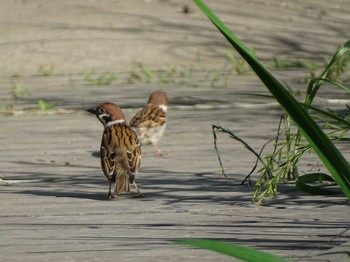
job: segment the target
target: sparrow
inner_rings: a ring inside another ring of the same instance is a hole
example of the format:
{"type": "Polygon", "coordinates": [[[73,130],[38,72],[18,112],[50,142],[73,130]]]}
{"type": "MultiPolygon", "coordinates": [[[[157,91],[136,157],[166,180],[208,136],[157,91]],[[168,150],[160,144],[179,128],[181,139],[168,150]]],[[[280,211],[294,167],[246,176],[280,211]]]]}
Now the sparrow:
{"type": "Polygon", "coordinates": [[[104,126],[100,150],[101,164],[103,172],[109,183],[109,189],[107,197],[110,199],[115,197],[122,192],[130,192],[130,183],[135,187],[136,191],[135,197],[143,197],[135,181],[135,175],[137,175],[140,166],[141,158],[141,147],[136,133],[127,125],[124,114],[119,106],[112,103],[106,102],[94,107],[86,110],[96,116],[104,126]],[[112,193],[112,183],[116,184],[112,193]]]}
{"type": "Polygon", "coordinates": [[[135,131],[142,145],[147,145],[152,144],[156,149],[155,155],[162,156],[162,152],[156,144],[162,136],[165,130],[166,126],[166,116],[168,104],[168,99],[166,93],[161,91],[154,91],[150,96],[147,105],[141,110],[131,119],[129,124],[131,128],[135,131]]]}

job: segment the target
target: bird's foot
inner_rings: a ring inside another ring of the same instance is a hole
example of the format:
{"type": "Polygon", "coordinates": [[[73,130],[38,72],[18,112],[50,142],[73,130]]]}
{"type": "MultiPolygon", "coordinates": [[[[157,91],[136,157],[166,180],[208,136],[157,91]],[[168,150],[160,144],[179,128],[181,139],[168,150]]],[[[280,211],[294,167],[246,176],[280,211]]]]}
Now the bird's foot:
{"type": "Polygon", "coordinates": [[[115,193],[114,195],[110,193],[108,193],[107,198],[108,199],[110,200],[116,198],[116,197],[115,193]]]}
{"type": "Polygon", "coordinates": [[[160,157],[164,155],[164,153],[159,149],[157,150],[156,151],[154,154],[156,154],[154,155],[160,157]]]}
{"type": "Polygon", "coordinates": [[[146,196],[140,192],[137,193],[132,196],[135,198],[142,198],[146,196]]]}

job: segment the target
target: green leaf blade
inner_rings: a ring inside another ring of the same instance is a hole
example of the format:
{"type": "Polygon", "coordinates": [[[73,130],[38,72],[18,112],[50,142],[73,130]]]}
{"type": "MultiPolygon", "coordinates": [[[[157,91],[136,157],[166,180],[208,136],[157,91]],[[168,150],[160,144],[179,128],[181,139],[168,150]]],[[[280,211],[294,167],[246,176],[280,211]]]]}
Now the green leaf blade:
{"type": "Polygon", "coordinates": [[[186,245],[199,248],[213,251],[241,259],[245,261],[252,262],[289,262],[285,259],[265,252],[256,250],[252,248],[246,247],[240,245],[223,242],[212,240],[203,240],[199,239],[197,240],[185,240],[175,241],[176,244],[182,245],[186,245]]]}
{"type": "Polygon", "coordinates": [[[326,174],[322,173],[311,173],[304,175],[297,178],[296,183],[296,187],[301,190],[305,192],[307,192],[314,195],[339,195],[339,192],[337,192],[333,190],[325,188],[324,186],[330,185],[330,182],[335,182],[333,178],[330,176],[326,174]],[[328,182],[328,184],[325,183],[328,182]]]}

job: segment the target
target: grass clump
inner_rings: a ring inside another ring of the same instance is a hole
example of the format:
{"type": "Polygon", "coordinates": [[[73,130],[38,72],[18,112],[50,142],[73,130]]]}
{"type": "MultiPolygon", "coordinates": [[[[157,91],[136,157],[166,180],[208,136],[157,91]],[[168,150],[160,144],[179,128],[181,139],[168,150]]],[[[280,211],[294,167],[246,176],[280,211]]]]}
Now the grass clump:
{"type": "MultiPolygon", "coordinates": [[[[327,76],[334,64],[347,52],[350,47],[350,41],[343,44],[338,50],[320,77],[312,80],[309,84],[304,104],[296,100],[286,86],[282,85],[271,73],[265,69],[262,65],[240,41],[204,3],[200,0],[193,0],[197,5],[208,17],[218,29],[247,62],[269,90],[273,96],[281,105],[285,110],[287,114],[287,118],[280,121],[277,136],[271,141],[275,141],[273,152],[264,159],[260,156],[263,149],[259,153],[255,152],[248,144],[238,137],[232,132],[219,126],[213,126],[214,144],[216,150],[217,131],[223,132],[227,134],[232,138],[239,141],[257,157],[257,161],[261,161],[263,167],[260,172],[266,173],[266,182],[271,184],[272,194],[275,194],[278,181],[273,179],[283,176],[277,174],[286,174],[292,177],[297,175],[297,164],[300,158],[310,149],[314,150],[322,161],[333,177],[316,174],[304,175],[297,182],[297,184],[306,185],[302,189],[310,188],[306,183],[317,181],[335,180],[350,202],[350,166],[343,156],[333,144],[330,137],[320,128],[309,113],[313,108],[311,104],[323,82],[327,81],[331,82],[327,76]],[[291,125],[295,125],[297,129],[296,133],[291,133],[291,125]],[[281,134],[285,138],[283,142],[278,141],[281,134]],[[305,141],[305,145],[301,144],[305,141]]],[[[198,239],[196,240],[186,240],[177,242],[178,244],[187,245],[217,252],[246,261],[286,261],[285,259],[260,252],[257,250],[226,243],[219,241],[198,239]]],[[[346,119],[327,112],[326,116],[331,117],[332,121],[339,121],[345,123],[346,119]]],[[[223,170],[220,154],[218,155],[222,170],[223,170]]],[[[316,111],[322,114],[322,109],[316,111]]],[[[310,190],[315,190],[312,186],[310,190]]],[[[346,131],[350,125],[347,125],[346,131]]],[[[269,190],[268,184],[266,189],[269,190]]]]}
{"type": "MultiPolygon", "coordinates": [[[[345,196],[350,200],[350,166],[344,157],[334,145],[329,136],[325,132],[316,122],[309,111],[313,108],[312,103],[322,84],[327,82],[343,89],[348,90],[345,86],[339,84],[328,77],[340,61],[346,56],[350,46],[350,41],[346,42],[340,47],[319,77],[312,79],[308,85],[304,104],[297,101],[288,87],[279,82],[256,58],[254,54],[246,48],[242,42],[223,24],[201,0],[195,0],[196,3],[249,65],[284,109],[287,115],[284,131],[285,140],[283,142],[276,140],[272,154],[268,154],[263,161],[261,157],[257,158],[263,163],[263,167],[260,171],[261,176],[257,183],[257,190],[255,196],[260,192],[259,201],[266,195],[276,195],[278,182],[283,178],[289,180],[297,180],[298,176],[298,163],[305,153],[312,149],[319,157],[340,187],[345,196]],[[297,131],[292,134],[290,125],[294,125],[297,131]]],[[[333,115],[328,112],[327,117],[332,116],[333,119],[342,120],[345,124],[345,120],[333,115]]],[[[218,128],[213,127],[215,141],[216,137],[215,132],[218,128]]],[[[225,132],[232,137],[233,133],[225,132]]],[[[219,130],[225,133],[224,128],[219,130]]],[[[279,133],[276,139],[280,137],[279,133]]],[[[319,113],[324,111],[318,110],[319,113]]]]}
{"type": "Polygon", "coordinates": [[[52,76],[54,73],[54,68],[51,64],[50,67],[48,67],[40,66],[38,70],[39,74],[46,77],[52,76]]]}
{"type": "Polygon", "coordinates": [[[114,73],[110,73],[96,74],[95,72],[91,71],[89,72],[82,72],[81,74],[86,82],[87,82],[91,85],[98,85],[96,86],[105,85],[111,85],[114,81],[119,79],[119,77],[114,73]]]}
{"type": "Polygon", "coordinates": [[[42,110],[43,111],[51,110],[55,108],[56,106],[55,104],[51,104],[46,102],[42,99],[39,99],[37,105],[38,105],[38,109],[42,110]]]}
{"type": "MultiPolygon", "coordinates": [[[[250,177],[255,170],[259,173],[259,177],[255,183],[256,188],[252,200],[260,203],[265,197],[276,196],[278,191],[278,185],[281,183],[295,183],[298,188],[305,190],[313,194],[332,194],[336,192],[323,188],[329,186],[334,186],[335,180],[326,174],[321,173],[318,175],[313,172],[306,172],[301,176],[299,169],[299,165],[305,154],[314,153],[314,149],[311,143],[303,137],[303,133],[293,120],[292,116],[287,114],[281,118],[277,128],[277,134],[263,146],[259,152],[254,151],[249,145],[231,131],[221,127],[213,125],[214,141],[215,148],[218,154],[219,160],[223,174],[226,176],[220,157],[216,143],[217,137],[216,132],[221,132],[226,134],[235,140],[241,143],[258,158],[257,159],[253,169],[242,182],[242,185],[248,178],[250,183],[250,177]],[[266,145],[272,143],[272,150],[263,155],[266,145]],[[309,186],[304,183],[316,182],[317,186],[309,186]],[[313,180],[314,177],[318,177],[317,181],[313,180]]],[[[329,109],[326,110],[313,106],[312,103],[322,85],[326,83],[334,87],[342,90],[349,94],[350,89],[329,77],[332,76],[338,80],[345,71],[338,68],[343,68],[347,60],[345,58],[349,57],[347,52],[350,47],[350,41],[340,48],[321,75],[312,79],[308,86],[304,102],[299,104],[305,109],[305,114],[310,111],[313,112],[313,118],[321,127],[324,131],[329,141],[345,141],[349,140],[346,136],[350,128],[350,108],[347,106],[342,113],[338,113],[329,109]]],[[[285,89],[293,96],[293,92],[289,87],[285,89]]],[[[347,180],[347,174],[345,174],[345,180],[347,180]]]]}
{"type": "Polygon", "coordinates": [[[10,93],[12,97],[13,100],[16,101],[23,99],[26,95],[30,94],[28,90],[19,84],[14,84],[11,88],[10,93]]]}

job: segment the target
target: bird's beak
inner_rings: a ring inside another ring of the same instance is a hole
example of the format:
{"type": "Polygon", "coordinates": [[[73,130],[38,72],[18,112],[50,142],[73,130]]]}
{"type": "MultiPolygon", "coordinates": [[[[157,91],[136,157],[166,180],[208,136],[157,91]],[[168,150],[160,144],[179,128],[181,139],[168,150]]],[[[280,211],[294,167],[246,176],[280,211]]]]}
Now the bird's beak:
{"type": "Polygon", "coordinates": [[[86,111],[92,114],[96,114],[96,108],[95,107],[93,108],[87,109],[86,111]]]}

